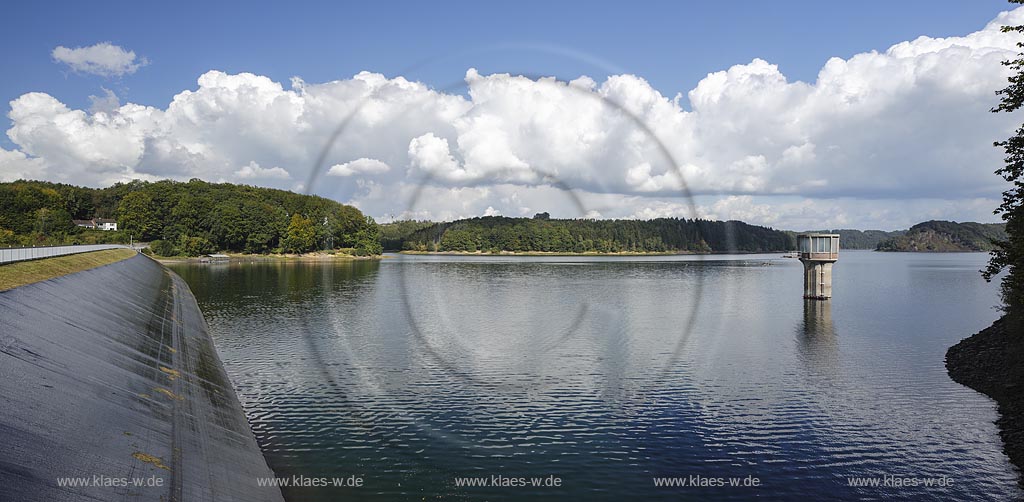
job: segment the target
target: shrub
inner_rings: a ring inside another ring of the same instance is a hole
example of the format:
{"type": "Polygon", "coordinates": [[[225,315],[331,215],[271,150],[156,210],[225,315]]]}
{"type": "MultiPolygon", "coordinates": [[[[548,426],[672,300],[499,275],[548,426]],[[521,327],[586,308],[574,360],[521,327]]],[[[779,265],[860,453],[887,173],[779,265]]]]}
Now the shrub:
{"type": "Polygon", "coordinates": [[[158,256],[172,256],[176,254],[176,251],[174,247],[169,241],[163,240],[154,240],[149,243],[149,248],[152,252],[154,254],[158,256]]]}

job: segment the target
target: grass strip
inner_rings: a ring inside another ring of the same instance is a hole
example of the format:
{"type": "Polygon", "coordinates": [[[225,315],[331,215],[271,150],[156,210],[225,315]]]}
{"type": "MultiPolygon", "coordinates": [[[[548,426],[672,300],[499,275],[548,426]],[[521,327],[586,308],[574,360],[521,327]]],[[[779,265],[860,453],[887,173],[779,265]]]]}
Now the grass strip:
{"type": "Polygon", "coordinates": [[[120,261],[134,256],[136,252],[129,249],[112,249],[27,261],[16,262],[0,265],[0,291],[6,291],[17,287],[50,279],[120,261]]]}

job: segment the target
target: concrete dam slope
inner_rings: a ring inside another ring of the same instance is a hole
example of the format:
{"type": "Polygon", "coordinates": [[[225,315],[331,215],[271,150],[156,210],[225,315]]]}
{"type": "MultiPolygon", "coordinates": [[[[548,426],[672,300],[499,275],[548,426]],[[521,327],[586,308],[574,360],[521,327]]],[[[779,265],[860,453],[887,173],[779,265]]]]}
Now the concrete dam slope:
{"type": "Polygon", "coordinates": [[[253,436],[239,402],[217,356],[204,319],[187,285],[177,276],[141,254],[119,262],[0,293],[0,500],[36,501],[105,500],[188,501],[283,501],[279,488],[260,487],[257,479],[273,477],[253,436]]]}

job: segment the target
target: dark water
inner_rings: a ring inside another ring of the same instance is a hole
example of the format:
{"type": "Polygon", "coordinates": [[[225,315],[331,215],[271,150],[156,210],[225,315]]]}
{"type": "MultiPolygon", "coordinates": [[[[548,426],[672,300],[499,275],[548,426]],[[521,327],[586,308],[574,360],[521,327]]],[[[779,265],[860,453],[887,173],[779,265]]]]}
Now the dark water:
{"type": "Polygon", "coordinates": [[[268,461],[279,476],[362,477],[364,487],[286,489],[291,500],[392,499],[427,500],[608,499],[764,499],[1019,498],[1015,470],[1001,452],[992,401],[949,380],[942,363],[946,348],[998,318],[996,288],[979,277],[985,254],[891,254],[844,252],[834,271],[834,298],[830,303],[801,300],[801,264],[775,255],[748,256],[608,258],[391,256],[378,263],[270,263],[172,266],[192,287],[268,461]],[[654,477],[694,477],[758,480],[759,487],[655,487],[654,477]],[[463,487],[459,477],[558,478],[562,487],[463,487]],[[850,487],[848,477],[916,477],[918,486],[850,487]],[[924,487],[925,478],[952,479],[952,487],[924,487]]]}

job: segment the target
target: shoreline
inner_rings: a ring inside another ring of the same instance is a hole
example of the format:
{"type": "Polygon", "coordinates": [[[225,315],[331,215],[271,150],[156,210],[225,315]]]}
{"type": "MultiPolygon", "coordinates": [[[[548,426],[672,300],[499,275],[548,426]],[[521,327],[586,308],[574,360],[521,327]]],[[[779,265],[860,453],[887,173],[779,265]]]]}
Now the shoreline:
{"type": "Polygon", "coordinates": [[[470,256],[598,256],[602,257],[625,256],[669,256],[682,255],[693,256],[697,255],[760,254],[792,253],[792,251],[768,251],[702,252],[680,251],[652,252],[554,252],[536,251],[526,252],[506,251],[492,252],[476,251],[472,252],[466,251],[425,251],[404,250],[400,251],[384,251],[389,253],[413,255],[470,256]]]}
{"type": "Polygon", "coordinates": [[[345,254],[311,253],[303,254],[257,254],[225,253],[229,258],[218,260],[212,260],[202,257],[162,257],[151,255],[146,255],[162,264],[187,263],[237,263],[263,261],[284,261],[307,262],[332,261],[363,261],[384,259],[383,255],[358,256],[345,254]]]}
{"type": "Polygon", "coordinates": [[[980,250],[921,250],[899,249],[874,249],[871,251],[882,253],[891,253],[895,254],[900,253],[933,254],[954,254],[977,253],[990,253],[990,251],[980,250]]]}
{"type": "Polygon", "coordinates": [[[950,347],[946,353],[945,364],[948,374],[952,380],[987,396],[997,403],[999,417],[996,422],[1003,445],[1003,451],[1018,469],[1018,485],[1024,488],[1024,339],[1021,335],[1020,321],[1004,316],[990,326],[950,347]]]}

